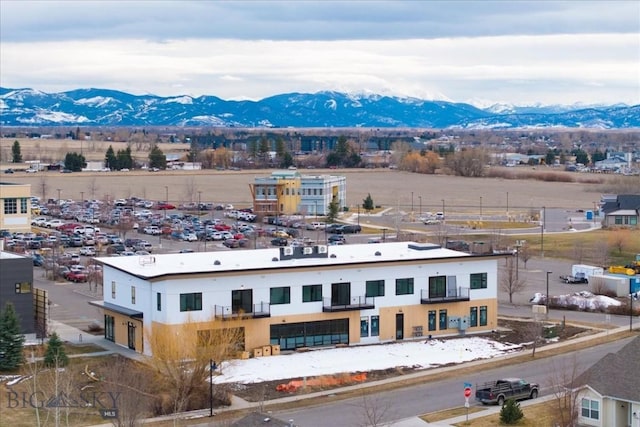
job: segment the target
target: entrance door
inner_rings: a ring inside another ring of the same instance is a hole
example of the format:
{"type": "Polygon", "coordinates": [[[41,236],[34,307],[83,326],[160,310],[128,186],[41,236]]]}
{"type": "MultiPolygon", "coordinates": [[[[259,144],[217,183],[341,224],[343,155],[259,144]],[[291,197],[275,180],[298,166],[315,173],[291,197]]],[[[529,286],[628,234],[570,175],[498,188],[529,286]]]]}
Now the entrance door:
{"type": "Polygon", "coordinates": [[[396,339],[399,340],[403,340],[404,336],[404,314],[402,313],[397,313],[396,316],[396,339]]]}
{"type": "Polygon", "coordinates": [[[135,344],[136,340],[135,333],[136,328],[134,324],[132,322],[128,322],[128,345],[129,349],[135,350],[135,344]]]}

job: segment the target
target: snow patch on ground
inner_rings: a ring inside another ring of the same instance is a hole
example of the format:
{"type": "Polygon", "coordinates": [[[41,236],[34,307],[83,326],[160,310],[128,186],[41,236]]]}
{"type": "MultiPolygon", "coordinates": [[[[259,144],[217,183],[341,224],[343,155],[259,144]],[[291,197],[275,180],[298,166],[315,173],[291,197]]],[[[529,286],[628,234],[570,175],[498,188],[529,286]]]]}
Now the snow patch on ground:
{"type": "MultiPolygon", "coordinates": [[[[552,305],[565,307],[576,306],[583,310],[600,310],[605,309],[611,306],[620,306],[621,302],[613,298],[602,295],[596,295],[587,291],[581,291],[570,294],[557,296],[551,296],[552,305]]],[[[544,293],[535,293],[533,297],[529,300],[533,304],[544,304],[546,299],[544,293]]]]}

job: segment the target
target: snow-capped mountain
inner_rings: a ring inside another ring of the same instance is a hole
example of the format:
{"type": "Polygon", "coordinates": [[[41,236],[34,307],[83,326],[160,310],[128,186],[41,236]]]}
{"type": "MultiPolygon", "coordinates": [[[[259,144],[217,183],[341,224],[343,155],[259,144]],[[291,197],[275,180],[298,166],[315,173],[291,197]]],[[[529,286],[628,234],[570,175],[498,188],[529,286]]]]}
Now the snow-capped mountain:
{"type": "Polygon", "coordinates": [[[390,127],[492,129],[558,127],[612,129],[640,127],[640,105],[586,106],[517,106],[506,104],[495,104],[483,109],[468,104],[366,93],[359,94],[325,91],[313,94],[299,93],[280,94],[257,101],[242,100],[236,101],[226,100],[213,96],[181,96],[163,97],[151,95],[134,95],[109,89],[81,89],[58,93],[46,93],[31,89],[16,89],[0,88],[0,125],[5,126],[153,126],[284,127],[390,127]]]}

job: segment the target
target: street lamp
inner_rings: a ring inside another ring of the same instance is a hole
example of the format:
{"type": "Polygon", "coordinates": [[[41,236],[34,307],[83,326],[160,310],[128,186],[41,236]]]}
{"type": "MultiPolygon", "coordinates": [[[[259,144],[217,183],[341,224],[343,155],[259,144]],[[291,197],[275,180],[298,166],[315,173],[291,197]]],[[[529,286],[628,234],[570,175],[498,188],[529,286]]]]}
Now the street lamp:
{"type": "Polygon", "coordinates": [[[480,221],[482,221],[482,196],[480,196],[480,221]]]}
{"type": "Polygon", "coordinates": [[[85,207],[84,206],[84,191],[82,191],[80,192],[81,196],[81,201],[80,199],[81,206],[85,207]]]}
{"type": "Polygon", "coordinates": [[[414,209],[414,193],[412,190],[411,195],[411,212],[413,215],[414,209]]]}
{"type": "Polygon", "coordinates": [[[168,186],[165,186],[165,203],[164,216],[165,221],[166,219],[167,208],[168,202],[168,186]]]}
{"type": "Polygon", "coordinates": [[[213,380],[212,382],[213,376],[213,371],[218,367],[213,359],[210,359],[210,411],[210,417],[213,417],[213,380]]]}
{"type": "Polygon", "coordinates": [[[446,221],[445,203],[445,200],[443,199],[441,199],[442,203],[442,207],[443,219],[444,217],[443,221],[446,221]]]}
{"type": "Polygon", "coordinates": [[[419,216],[421,219],[422,215],[422,197],[420,196],[418,196],[419,200],[419,216]]]}
{"type": "Polygon", "coordinates": [[[544,205],[543,208],[542,218],[541,225],[541,257],[544,257],[544,234],[546,219],[546,208],[544,205]]]}
{"type": "Polygon", "coordinates": [[[357,204],[357,224],[359,227],[360,223],[360,204],[357,204]]]}
{"type": "Polygon", "coordinates": [[[546,313],[548,317],[549,311],[549,275],[553,273],[551,271],[547,271],[546,274],[546,299],[545,297],[546,313]]]}
{"type": "Polygon", "coordinates": [[[383,235],[383,244],[386,240],[386,233],[387,229],[385,228],[382,229],[383,235]]]}
{"type": "Polygon", "coordinates": [[[506,208],[507,220],[509,220],[509,192],[506,192],[506,208]]]}
{"type": "Polygon", "coordinates": [[[59,187],[57,190],[58,196],[57,201],[58,199],[58,205],[61,203],[59,203],[60,201],[61,194],[61,190],[59,187]]]}

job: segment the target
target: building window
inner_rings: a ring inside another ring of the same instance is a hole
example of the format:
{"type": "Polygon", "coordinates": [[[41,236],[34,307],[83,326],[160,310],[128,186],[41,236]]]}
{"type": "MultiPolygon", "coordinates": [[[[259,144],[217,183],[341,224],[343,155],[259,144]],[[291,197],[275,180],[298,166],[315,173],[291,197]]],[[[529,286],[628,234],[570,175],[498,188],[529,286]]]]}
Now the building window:
{"type": "Polygon", "coordinates": [[[428,330],[431,331],[436,331],[436,311],[431,309],[428,313],[428,330]]]}
{"type": "Polygon", "coordinates": [[[270,302],[272,305],[281,304],[290,304],[290,287],[276,287],[270,289],[270,302]]]}
{"type": "Polygon", "coordinates": [[[116,297],[116,283],[117,282],[113,281],[111,283],[111,291],[112,299],[115,299],[116,297]]]}
{"type": "Polygon", "coordinates": [[[480,326],[486,326],[488,321],[487,314],[487,306],[480,306],[480,322],[479,320],[480,326]]]}
{"type": "Polygon", "coordinates": [[[633,225],[634,226],[638,224],[638,218],[635,216],[631,216],[633,217],[629,217],[629,225],[633,225]]]}
{"type": "Polygon", "coordinates": [[[363,337],[368,337],[369,335],[369,318],[366,316],[362,316],[360,322],[360,336],[363,337]]]}
{"type": "MultiPolygon", "coordinates": [[[[618,225],[622,225],[623,223],[623,221],[622,216],[615,216],[615,224],[618,225]]],[[[5,214],[6,212],[6,206],[5,208],[5,214]]]]}
{"type": "Polygon", "coordinates": [[[105,339],[112,341],[114,341],[114,317],[109,315],[104,315],[104,319],[105,329],[104,335],[105,339]]]}
{"type": "Polygon", "coordinates": [[[131,304],[135,304],[136,303],[135,286],[131,286],[131,304]]]}
{"type": "Polygon", "coordinates": [[[16,214],[17,212],[17,199],[13,198],[6,198],[8,199],[4,199],[4,214],[16,214]]]}
{"type": "Polygon", "coordinates": [[[350,283],[332,283],[331,306],[345,306],[349,305],[351,301],[350,290],[350,283]]]}
{"type": "Polygon", "coordinates": [[[24,294],[31,293],[31,289],[32,285],[30,282],[18,282],[20,283],[15,283],[15,293],[18,294],[24,294]]]}
{"type": "Polygon", "coordinates": [[[157,311],[161,311],[162,307],[162,304],[161,293],[157,292],[156,295],[156,301],[157,311]]]}
{"type": "Polygon", "coordinates": [[[595,420],[599,420],[599,401],[583,398],[581,401],[581,416],[585,418],[589,418],[595,420]]]}
{"type": "Polygon", "coordinates": [[[303,302],[313,302],[322,301],[322,285],[305,285],[302,290],[303,296],[303,302]]]}
{"type": "Polygon", "coordinates": [[[384,283],[385,284],[384,280],[375,280],[371,281],[366,281],[366,297],[381,297],[385,295],[384,283]]]}
{"type": "Polygon", "coordinates": [[[414,278],[405,278],[403,279],[396,279],[396,295],[410,295],[414,293],[414,278]]]}
{"type": "Polygon", "coordinates": [[[202,311],[202,293],[189,293],[187,294],[180,294],[180,312],[191,311],[202,311]]]}
{"type": "Polygon", "coordinates": [[[471,274],[470,279],[470,288],[473,289],[486,289],[487,287],[487,273],[474,273],[476,274],[471,274]]]}
{"type": "Polygon", "coordinates": [[[446,330],[448,326],[448,322],[447,311],[446,309],[443,309],[439,311],[439,329],[442,330],[446,330]]]}
{"type": "Polygon", "coordinates": [[[28,203],[26,198],[21,198],[20,209],[20,213],[22,214],[26,214],[28,210],[28,203]]]}
{"type": "Polygon", "coordinates": [[[476,307],[470,307],[470,327],[477,327],[478,325],[478,308],[476,307]]]}
{"type": "Polygon", "coordinates": [[[253,313],[252,290],[250,289],[246,289],[244,290],[236,290],[232,291],[232,311],[234,314],[241,313],[253,313]]]}
{"type": "Polygon", "coordinates": [[[429,277],[429,298],[442,298],[446,297],[446,276],[436,276],[432,277],[429,277]]]}
{"type": "Polygon", "coordinates": [[[371,336],[379,336],[379,317],[380,316],[376,315],[375,316],[371,316],[371,336]]]}

